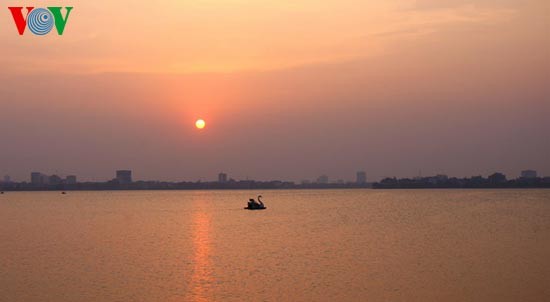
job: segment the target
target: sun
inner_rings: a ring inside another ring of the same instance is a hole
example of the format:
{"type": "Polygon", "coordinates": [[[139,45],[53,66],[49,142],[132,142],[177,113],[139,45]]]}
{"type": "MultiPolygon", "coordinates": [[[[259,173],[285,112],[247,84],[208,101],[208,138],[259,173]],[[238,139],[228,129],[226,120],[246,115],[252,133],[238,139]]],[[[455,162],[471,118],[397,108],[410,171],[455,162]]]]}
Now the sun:
{"type": "Polygon", "coordinates": [[[195,125],[197,129],[201,129],[205,128],[206,124],[204,120],[202,119],[198,119],[195,123],[195,125]]]}

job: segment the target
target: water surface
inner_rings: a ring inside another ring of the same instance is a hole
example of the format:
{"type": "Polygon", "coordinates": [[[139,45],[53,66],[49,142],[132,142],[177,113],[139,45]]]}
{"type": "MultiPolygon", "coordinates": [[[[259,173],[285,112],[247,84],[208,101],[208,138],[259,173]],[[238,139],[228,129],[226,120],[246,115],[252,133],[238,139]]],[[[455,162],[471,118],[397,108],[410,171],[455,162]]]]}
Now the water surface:
{"type": "Polygon", "coordinates": [[[387,191],[365,190],[291,190],[261,192],[269,209],[265,211],[246,211],[242,209],[253,191],[162,191],[72,192],[64,196],[57,192],[8,193],[0,196],[0,301],[145,301],[487,301],[544,301],[550,297],[550,190],[403,190],[387,191]]]}

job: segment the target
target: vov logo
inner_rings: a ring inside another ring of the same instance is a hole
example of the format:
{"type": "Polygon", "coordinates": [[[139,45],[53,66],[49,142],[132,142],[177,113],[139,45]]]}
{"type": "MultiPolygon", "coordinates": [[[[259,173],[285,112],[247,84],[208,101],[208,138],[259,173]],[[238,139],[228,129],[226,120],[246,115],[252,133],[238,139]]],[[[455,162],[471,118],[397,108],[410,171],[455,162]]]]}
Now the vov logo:
{"type": "Polygon", "coordinates": [[[52,7],[42,8],[26,7],[26,18],[23,14],[23,7],[8,7],[12,15],[19,34],[20,35],[24,35],[26,29],[28,26],[29,31],[35,35],[41,36],[50,33],[54,26],[55,25],[58,35],[63,35],[63,33],[73,7],[65,7],[65,15],[62,14],[62,7],[52,7]]]}

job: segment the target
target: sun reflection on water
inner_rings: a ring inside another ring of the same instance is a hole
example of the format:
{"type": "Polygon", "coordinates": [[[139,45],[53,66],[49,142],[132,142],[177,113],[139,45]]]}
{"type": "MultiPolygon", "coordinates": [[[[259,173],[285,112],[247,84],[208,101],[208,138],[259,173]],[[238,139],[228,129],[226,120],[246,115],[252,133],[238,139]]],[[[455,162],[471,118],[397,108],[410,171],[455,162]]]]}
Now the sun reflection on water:
{"type": "Polygon", "coordinates": [[[196,301],[198,302],[209,301],[208,294],[210,291],[213,283],[212,272],[212,265],[210,257],[210,219],[211,219],[210,215],[205,212],[198,210],[193,216],[193,233],[194,259],[193,271],[188,292],[189,296],[185,301],[196,301]]]}

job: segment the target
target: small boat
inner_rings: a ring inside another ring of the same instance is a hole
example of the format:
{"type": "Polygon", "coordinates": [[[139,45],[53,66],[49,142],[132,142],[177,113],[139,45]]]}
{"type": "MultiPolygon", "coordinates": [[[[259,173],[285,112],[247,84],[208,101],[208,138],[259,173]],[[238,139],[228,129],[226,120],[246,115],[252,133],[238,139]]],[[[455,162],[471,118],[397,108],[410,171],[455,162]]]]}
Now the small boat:
{"type": "Polygon", "coordinates": [[[249,199],[248,206],[243,209],[250,210],[266,210],[267,208],[261,200],[262,196],[260,194],[258,197],[258,202],[257,202],[253,199],[249,199]]]}
{"type": "Polygon", "coordinates": [[[246,207],[243,209],[250,210],[265,210],[268,208],[264,206],[265,207],[261,207],[255,208],[257,207],[249,208],[251,207],[246,207]]]}
{"type": "Polygon", "coordinates": [[[61,194],[65,195],[66,194],[67,194],[64,190],[61,194]]]}

